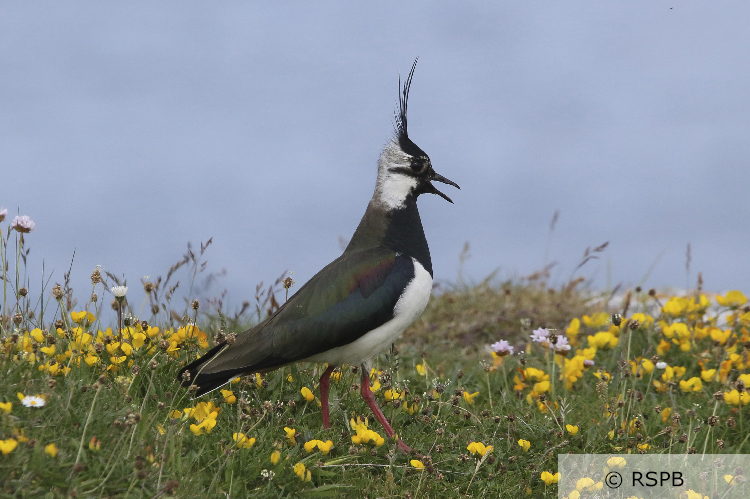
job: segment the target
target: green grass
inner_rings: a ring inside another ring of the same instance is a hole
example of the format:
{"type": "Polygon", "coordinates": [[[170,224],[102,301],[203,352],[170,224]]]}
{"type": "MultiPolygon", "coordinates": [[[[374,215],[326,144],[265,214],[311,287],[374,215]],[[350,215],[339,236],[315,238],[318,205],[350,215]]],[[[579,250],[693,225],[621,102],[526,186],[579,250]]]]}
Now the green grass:
{"type": "MultiPolygon", "coordinates": [[[[1,403],[11,402],[10,413],[0,409],[0,451],[12,438],[18,445],[0,458],[0,495],[16,497],[384,497],[557,497],[557,486],[543,483],[541,472],[557,472],[557,453],[750,453],[748,407],[714,399],[714,394],[741,388],[737,381],[747,371],[750,313],[738,302],[711,309],[642,292],[630,295],[622,326],[613,328],[603,302],[571,285],[552,290],[539,279],[450,289],[433,298],[428,310],[406,334],[396,351],[377,358],[378,401],[400,437],[414,450],[407,456],[388,440],[381,446],[352,443],[351,418],[369,417],[369,428],[385,436],[359,394],[360,375],[347,366],[331,386],[331,429],[323,430],[318,400],[306,401],[300,390],[307,386],[317,396],[317,382],[324,365],[297,364],[261,377],[247,376],[228,386],[236,399],[230,404],[219,391],[195,400],[174,380],[178,369],[210,345],[218,331],[235,332],[253,320],[246,312],[230,316],[219,300],[176,311],[167,293],[174,269],[150,295],[131,287],[124,316],[132,349],[106,351],[116,343],[118,326],[104,308],[104,284],[92,286],[99,300],[82,299],[79,306],[63,286],[58,300],[45,289],[35,301],[20,295],[12,281],[8,295],[16,312],[2,317],[0,336],[1,403]],[[605,330],[617,338],[617,345],[594,352],[595,366],[585,369],[569,388],[560,378],[562,367],[553,363],[551,352],[528,340],[531,330],[544,325],[563,335],[573,319],[604,310],[603,320],[567,335],[579,343],[567,357],[588,346],[587,336],[605,330]],[[685,367],[684,373],[655,387],[664,370],[631,369],[629,362],[655,357],[662,339],[672,346],[659,357],[671,366],[685,367]],[[221,410],[210,433],[197,435],[190,428],[200,422],[183,411],[210,400],[221,410]],[[521,352],[494,364],[487,345],[504,337],[521,352]],[[718,373],[693,392],[684,392],[680,382],[702,375],[699,362],[718,373]],[[689,334],[685,351],[667,336],[673,324],[683,324],[689,334]],[[306,452],[302,444],[313,439],[333,441],[331,453],[306,452]],[[405,393],[404,402],[418,409],[412,414],[385,396],[388,389],[405,393]],[[44,396],[44,408],[26,408],[16,394],[44,396]],[[251,449],[239,449],[232,436],[239,431],[256,440],[251,449]],[[651,313],[657,321],[630,329],[634,313],[651,313]],[[70,312],[89,309],[97,319],[75,325],[70,312]],[[474,441],[494,447],[482,457],[472,455],[466,448],[474,441]],[[536,385],[529,367],[549,375],[550,386],[536,385]],[[304,482],[293,469],[302,462],[312,479],[304,482]],[[195,320],[206,335],[183,328],[186,321],[195,320]],[[161,329],[150,337],[140,318],[161,329]],[[296,445],[289,444],[285,427],[296,430],[296,445]],[[711,325],[728,338],[716,341],[711,325]],[[518,445],[519,438],[531,443],[527,452],[518,445]],[[58,450],[54,457],[44,451],[52,443],[58,450]],[[36,342],[34,328],[48,331],[36,342]],[[270,458],[277,449],[281,453],[275,465],[270,458]],[[565,425],[578,426],[574,436],[565,425]],[[54,343],[55,353],[42,352],[54,343]]],[[[262,314],[284,300],[280,280],[269,288],[259,287],[256,305],[242,308],[262,314]]],[[[188,280],[197,276],[200,255],[187,256],[188,280]]]]}

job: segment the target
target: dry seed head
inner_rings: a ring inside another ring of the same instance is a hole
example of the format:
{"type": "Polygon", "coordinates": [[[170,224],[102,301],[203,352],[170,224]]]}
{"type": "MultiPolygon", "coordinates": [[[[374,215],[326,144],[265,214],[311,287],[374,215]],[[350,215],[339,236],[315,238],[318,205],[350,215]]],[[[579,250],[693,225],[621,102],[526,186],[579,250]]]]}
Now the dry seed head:
{"type": "Polygon", "coordinates": [[[152,282],[148,281],[145,283],[144,284],[144,291],[148,294],[149,294],[153,291],[154,287],[154,285],[152,282]]]}
{"type": "Polygon", "coordinates": [[[725,397],[724,393],[722,391],[718,391],[713,394],[713,398],[717,401],[722,402],[720,401],[724,401],[725,397]]]}
{"type": "Polygon", "coordinates": [[[734,417],[729,417],[726,423],[729,428],[734,428],[736,425],[736,421],[734,417]]]}
{"type": "Polygon", "coordinates": [[[718,416],[712,415],[707,420],[707,424],[710,426],[717,426],[719,422],[720,421],[718,416]]]}
{"type": "Polygon", "coordinates": [[[28,292],[27,288],[23,287],[21,287],[18,292],[21,297],[25,297],[28,293],[28,292]]]}
{"type": "Polygon", "coordinates": [[[155,370],[158,366],[158,361],[157,363],[156,359],[152,359],[149,363],[149,367],[151,370],[155,370]]]}
{"type": "Polygon", "coordinates": [[[721,439],[717,439],[716,442],[716,444],[719,449],[723,449],[725,445],[725,441],[721,439]]]}
{"type": "Polygon", "coordinates": [[[631,320],[629,323],[629,328],[632,330],[637,330],[640,326],[640,324],[638,320],[631,320]]]}
{"type": "Polygon", "coordinates": [[[192,301],[191,307],[192,309],[197,311],[199,308],[199,301],[200,300],[196,299],[192,301]]]}
{"type": "Polygon", "coordinates": [[[230,333],[226,338],[226,342],[228,345],[232,345],[236,340],[236,334],[234,333],[230,333]]]}
{"type": "Polygon", "coordinates": [[[23,315],[19,313],[16,313],[13,317],[13,322],[15,325],[19,325],[23,320],[23,315]]]}
{"type": "Polygon", "coordinates": [[[62,288],[59,284],[57,284],[52,288],[52,293],[55,299],[60,300],[61,300],[64,295],[62,288]]]}
{"type": "Polygon", "coordinates": [[[98,269],[94,269],[96,270],[91,274],[91,278],[92,284],[96,285],[96,284],[100,283],[102,279],[100,271],[98,269]]]}
{"type": "Polygon", "coordinates": [[[111,303],[111,308],[116,311],[120,309],[120,303],[116,300],[118,299],[114,299],[111,303]]]}
{"type": "Polygon", "coordinates": [[[60,319],[59,319],[55,321],[54,325],[56,329],[62,329],[64,325],[63,321],[60,319]]]}

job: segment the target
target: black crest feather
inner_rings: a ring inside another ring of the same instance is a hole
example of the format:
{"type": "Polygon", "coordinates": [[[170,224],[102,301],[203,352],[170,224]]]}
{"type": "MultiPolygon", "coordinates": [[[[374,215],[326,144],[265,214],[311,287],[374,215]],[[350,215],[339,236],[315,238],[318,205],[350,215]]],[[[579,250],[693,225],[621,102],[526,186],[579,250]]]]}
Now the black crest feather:
{"type": "Polygon", "coordinates": [[[395,116],[397,133],[399,139],[408,139],[407,122],[407,109],[409,92],[415,68],[418,61],[418,56],[414,61],[405,83],[402,88],[400,74],[399,75],[399,108],[395,116]]]}

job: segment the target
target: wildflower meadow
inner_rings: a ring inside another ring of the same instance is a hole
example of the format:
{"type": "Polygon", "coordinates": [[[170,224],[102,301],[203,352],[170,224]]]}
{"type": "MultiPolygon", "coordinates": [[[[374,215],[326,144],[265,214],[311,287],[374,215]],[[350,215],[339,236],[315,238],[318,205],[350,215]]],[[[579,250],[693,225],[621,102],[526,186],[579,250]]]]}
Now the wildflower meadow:
{"type": "MultiPolygon", "coordinates": [[[[276,310],[295,289],[285,273],[271,286],[258,286],[256,296],[232,312],[218,299],[176,298],[177,283],[197,278],[206,266],[201,261],[209,243],[188,251],[164,276],[133,285],[100,268],[84,270],[91,275],[90,294],[73,296],[67,277],[37,285],[25,278],[26,250],[37,228],[28,217],[7,218],[7,210],[0,209],[0,259],[2,263],[2,314],[0,318],[0,495],[21,497],[558,497],[558,453],[681,454],[750,453],[750,309],[741,290],[714,295],[697,288],[677,295],[638,288],[618,294],[580,290],[581,279],[551,288],[543,275],[513,281],[444,286],[436,291],[426,312],[391,351],[378,357],[370,373],[371,388],[398,436],[413,449],[406,455],[387,437],[360,396],[359,366],[343,366],[331,375],[331,429],[322,428],[318,382],[327,365],[297,364],[267,374],[247,373],[220,389],[197,399],[175,379],[179,369],[217,343],[234,341],[236,334],[276,310]]],[[[561,491],[568,499],[592,497],[603,483],[582,478],[574,489],[561,491]]],[[[685,490],[685,497],[714,497],[710,491],[685,490]]],[[[727,474],[726,489],[732,489],[737,477],[727,474]]]]}

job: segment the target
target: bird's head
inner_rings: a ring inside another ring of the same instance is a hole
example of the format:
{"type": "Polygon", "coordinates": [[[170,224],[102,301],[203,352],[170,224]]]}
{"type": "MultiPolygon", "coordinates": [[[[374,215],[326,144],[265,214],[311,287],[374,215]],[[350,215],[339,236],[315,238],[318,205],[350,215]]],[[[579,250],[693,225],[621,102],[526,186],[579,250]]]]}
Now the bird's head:
{"type": "Polygon", "coordinates": [[[402,88],[399,77],[399,108],[396,113],[396,135],[385,147],[381,155],[375,197],[390,209],[402,208],[405,204],[408,197],[428,193],[436,194],[452,203],[451,199],[433,185],[433,181],[441,182],[461,189],[457,184],[437,173],[433,168],[429,156],[408,137],[407,126],[407,108],[409,91],[414,71],[417,61],[415,60],[407,79],[402,88]]]}

